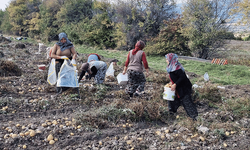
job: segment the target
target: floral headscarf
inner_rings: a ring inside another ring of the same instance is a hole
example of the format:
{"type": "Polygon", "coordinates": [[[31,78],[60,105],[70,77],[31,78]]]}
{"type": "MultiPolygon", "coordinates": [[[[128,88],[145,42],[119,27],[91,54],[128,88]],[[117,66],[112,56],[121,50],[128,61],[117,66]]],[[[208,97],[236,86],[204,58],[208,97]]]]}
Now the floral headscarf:
{"type": "Polygon", "coordinates": [[[135,55],[138,51],[143,49],[145,47],[145,43],[144,42],[140,40],[140,41],[137,42],[135,46],[135,49],[133,49],[132,54],[133,55],[135,55]]]}
{"type": "Polygon", "coordinates": [[[169,63],[166,69],[168,73],[181,69],[184,71],[184,69],[182,65],[178,62],[178,56],[176,54],[172,53],[167,53],[169,54],[165,55],[165,57],[169,62],[169,63]]]}
{"type": "Polygon", "coordinates": [[[68,39],[66,33],[63,32],[59,34],[59,42],[55,43],[60,46],[61,51],[63,51],[72,47],[73,47],[73,45],[68,39]],[[61,42],[61,39],[64,38],[66,39],[66,42],[64,43],[61,42]]]}

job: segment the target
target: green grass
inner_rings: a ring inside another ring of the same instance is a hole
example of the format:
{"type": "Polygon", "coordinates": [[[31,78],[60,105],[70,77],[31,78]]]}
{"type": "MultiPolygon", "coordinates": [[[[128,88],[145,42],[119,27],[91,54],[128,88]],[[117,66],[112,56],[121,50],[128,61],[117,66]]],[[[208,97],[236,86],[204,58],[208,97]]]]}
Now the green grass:
{"type": "MultiPolygon", "coordinates": [[[[217,83],[221,85],[243,85],[250,84],[250,68],[246,66],[240,65],[230,65],[232,64],[225,65],[219,65],[189,60],[185,60],[179,59],[180,63],[182,64],[186,71],[191,72],[192,72],[203,77],[203,75],[207,72],[209,76],[210,81],[213,83],[217,83]]],[[[120,64],[124,63],[127,57],[128,51],[103,50],[95,49],[84,46],[77,46],[76,49],[79,53],[97,53],[105,57],[110,58],[115,58],[119,60],[121,62],[117,63],[120,64]]],[[[167,63],[166,65],[165,57],[163,56],[147,56],[147,59],[150,69],[155,70],[159,70],[166,71],[167,63]]],[[[199,80],[194,78],[192,82],[199,80]]]]}

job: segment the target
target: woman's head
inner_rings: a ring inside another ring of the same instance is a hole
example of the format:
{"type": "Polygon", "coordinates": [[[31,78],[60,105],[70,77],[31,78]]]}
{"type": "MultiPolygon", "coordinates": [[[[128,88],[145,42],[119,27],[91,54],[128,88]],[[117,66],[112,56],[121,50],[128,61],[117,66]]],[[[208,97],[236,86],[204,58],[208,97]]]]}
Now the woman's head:
{"type": "Polygon", "coordinates": [[[145,43],[144,42],[140,40],[140,41],[137,42],[135,46],[136,49],[141,50],[145,47],[145,43]]]}
{"type": "Polygon", "coordinates": [[[59,34],[59,42],[55,43],[60,46],[61,51],[63,51],[72,47],[73,47],[73,45],[68,39],[66,33],[63,32],[59,34]]]}
{"type": "Polygon", "coordinates": [[[174,70],[182,69],[184,72],[184,69],[182,65],[178,62],[178,58],[177,54],[171,53],[169,53],[165,55],[166,61],[168,65],[167,68],[166,67],[168,73],[171,72],[176,71],[174,70]]]}
{"type": "Polygon", "coordinates": [[[67,37],[66,33],[63,32],[59,34],[59,41],[62,43],[66,43],[67,41],[67,37]]]}
{"type": "Polygon", "coordinates": [[[172,62],[171,61],[174,59],[177,59],[178,62],[178,56],[176,54],[172,53],[169,53],[165,55],[166,61],[168,64],[172,62]]]}

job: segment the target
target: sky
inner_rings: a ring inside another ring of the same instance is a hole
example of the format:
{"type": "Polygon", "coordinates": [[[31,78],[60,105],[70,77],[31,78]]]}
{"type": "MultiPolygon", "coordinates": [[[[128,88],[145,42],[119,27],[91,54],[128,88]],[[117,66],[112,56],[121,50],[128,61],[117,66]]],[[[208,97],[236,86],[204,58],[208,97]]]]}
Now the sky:
{"type": "Polygon", "coordinates": [[[0,0],[0,8],[1,10],[5,10],[7,4],[8,5],[10,4],[8,3],[12,0],[0,0]]]}

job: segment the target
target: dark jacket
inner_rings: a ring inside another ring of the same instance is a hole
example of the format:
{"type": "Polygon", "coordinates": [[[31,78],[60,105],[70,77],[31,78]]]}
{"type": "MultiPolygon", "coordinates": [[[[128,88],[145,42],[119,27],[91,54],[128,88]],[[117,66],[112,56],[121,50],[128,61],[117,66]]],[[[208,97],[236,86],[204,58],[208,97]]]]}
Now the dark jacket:
{"type": "Polygon", "coordinates": [[[178,94],[180,97],[181,98],[182,98],[186,95],[191,95],[192,91],[192,85],[190,81],[187,77],[185,72],[182,70],[180,69],[173,72],[170,72],[170,78],[176,85],[176,90],[178,94]]]}

